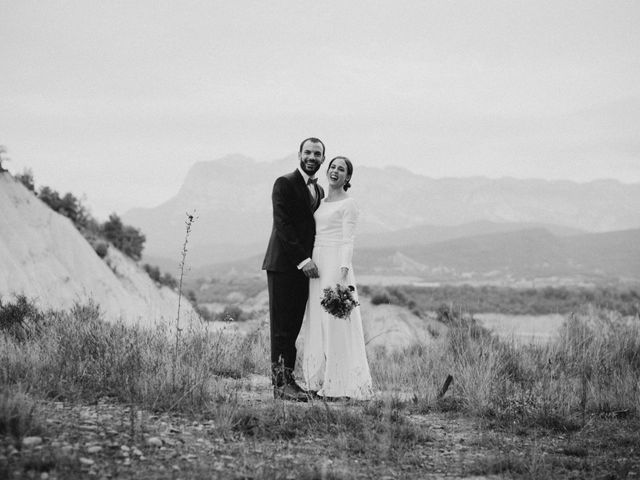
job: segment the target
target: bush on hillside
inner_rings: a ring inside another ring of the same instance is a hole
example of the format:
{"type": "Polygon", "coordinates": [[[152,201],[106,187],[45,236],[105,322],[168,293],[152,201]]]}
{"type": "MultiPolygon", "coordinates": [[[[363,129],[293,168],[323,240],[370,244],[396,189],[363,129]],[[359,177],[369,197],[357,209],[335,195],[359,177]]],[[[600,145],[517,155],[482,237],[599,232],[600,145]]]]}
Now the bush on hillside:
{"type": "Polygon", "coordinates": [[[99,242],[94,245],[94,249],[100,258],[103,259],[105,258],[108,252],[108,247],[109,247],[108,243],[104,242],[99,242]]]}
{"type": "MultiPolygon", "coordinates": [[[[102,258],[106,256],[108,248],[107,240],[126,255],[135,260],[140,260],[146,239],[143,233],[131,226],[124,225],[117,214],[113,213],[105,224],[100,224],[78,198],[71,193],[67,193],[63,196],[55,190],[47,186],[41,186],[37,195],[45,204],[58,213],[65,216],[71,220],[79,231],[93,247],[97,254],[102,258]]],[[[28,189],[35,192],[35,184],[32,171],[28,169],[21,174],[14,176],[28,189]]],[[[170,275],[160,278],[160,283],[164,284],[173,288],[174,280],[170,275]]]]}
{"type": "Polygon", "coordinates": [[[143,267],[151,279],[158,284],[166,286],[174,290],[177,288],[178,284],[177,280],[170,274],[166,272],[162,274],[160,270],[157,266],[153,266],[149,264],[144,264],[143,267]]]}
{"type": "Polygon", "coordinates": [[[19,181],[29,190],[35,193],[35,184],[33,174],[31,169],[26,169],[20,174],[15,175],[15,179],[19,181]]]}
{"type": "Polygon", "coordinates": [[[109,216],[109,220],[103,224],[102,231],[105,238],[126,255],[135,260],[140,260],[146,239],[145,235],[132,226],[124,225],[117,214],[113,213],[109,216]]]}
{"type": "Polygon", "coordinates": [[[56,191],[47,186],[42,186],[39,191],[38,197],[52,209],[68,218],[78,227],[86,225],[89,219],[89,214],[88,212],[79,199],[70,193],[66,193],[63,197],[56,191]]]}

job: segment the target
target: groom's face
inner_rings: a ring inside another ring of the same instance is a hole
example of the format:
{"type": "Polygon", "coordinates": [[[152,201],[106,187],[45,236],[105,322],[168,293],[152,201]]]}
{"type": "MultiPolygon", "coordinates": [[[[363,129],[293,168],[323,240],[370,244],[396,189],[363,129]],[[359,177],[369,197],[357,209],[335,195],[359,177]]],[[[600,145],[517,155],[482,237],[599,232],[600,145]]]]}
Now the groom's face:
{"type": "Polygon", "coordinates": [[[301,150],[299,153],[300,167],[307,175],[312,176],[318,171],[325,159],[322,143],[313,142],[308,140],[303,145],[301,150]]]}

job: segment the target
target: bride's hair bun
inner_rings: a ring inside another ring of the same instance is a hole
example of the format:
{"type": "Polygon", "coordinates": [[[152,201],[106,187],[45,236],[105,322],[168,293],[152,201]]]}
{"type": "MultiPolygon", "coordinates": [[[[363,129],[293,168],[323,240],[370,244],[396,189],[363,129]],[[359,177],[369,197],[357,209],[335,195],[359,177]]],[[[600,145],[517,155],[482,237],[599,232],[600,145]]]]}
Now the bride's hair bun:
{"type": "Polygon", "coordinates": [[[339,159],[344,161],[347,168],[347,174],[348,178],[343,186],[344,191],[347,191],[351,186],[350,180],[353,174],[353,166],[351,161],[346,157],[342,156],[339,156],[332,158],[327,167],[327,172],[334,161],[339,159]]]}

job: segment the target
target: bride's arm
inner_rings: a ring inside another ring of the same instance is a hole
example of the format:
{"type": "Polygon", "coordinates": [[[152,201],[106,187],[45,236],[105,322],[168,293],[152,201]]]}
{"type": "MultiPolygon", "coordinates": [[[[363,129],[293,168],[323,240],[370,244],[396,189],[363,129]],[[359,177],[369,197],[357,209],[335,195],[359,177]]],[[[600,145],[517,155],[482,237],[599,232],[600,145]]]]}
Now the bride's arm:
{"type": "Polygon", "coordinates": [[[340,266],[343,280],[346,280],[348,272],[352,267],[352,262],[355,232],[358,216],[358,212],[357,207],[354,201],[350,200],[345,202],[345,209],[342,221],[342,240],[340,266]]]}

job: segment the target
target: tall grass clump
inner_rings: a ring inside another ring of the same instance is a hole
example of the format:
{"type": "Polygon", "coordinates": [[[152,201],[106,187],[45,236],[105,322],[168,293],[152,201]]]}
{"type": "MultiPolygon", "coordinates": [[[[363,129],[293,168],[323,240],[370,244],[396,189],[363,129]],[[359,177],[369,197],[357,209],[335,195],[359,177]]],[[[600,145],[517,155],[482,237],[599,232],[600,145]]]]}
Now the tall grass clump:
{"type": "Polygon", "coordinates": [[[37,333],[38,329],[42,327],[44,317],[33,300],[28,299],[25,295],[18,294],[13,302],[3,302],[0,297],[0,331],[20,342],[37,333]]]}
{"type": "Polygon", "coordinates": [[[547,344],[523,344],[499,339],[476,323],[473,318],[451,315],[441,320],[448,326],[447,333],[426,344],[419,343],[391,352],[380,349],[369,351],[372,374],[379,390],[393,394],[403,393],[405,400],[412,400],[422,411],[453,406],[470,414],[511,424],[537,425],[554,429],[567,430],[579,427],[588,415],[630,416],[640,413],[640,322],[638,318],[623,317],[618,313],[590,308],[580,313],[568,316],[557,337],[547,344]],[[449,374],[453,377],[453,383],[443,399],[443,383],[449,374]]]}
{"type": "Polygon", "coordinates": [[[169,328],[160,326],[153,329],[104,321],[97,305],[89,304],[77,305],[69,311],[42,314],[46,320],[38,334],[25,339],[18,340],[5,332],[0,337],[0,377],[2,389],[22,385],[32,393],[47,398],[93,401],[101,397],[110,397],[118,401],[142,406],[153,410],[200,411],[211,401],[216,391],[216,383],[223,377],[241,377],[247,374],[243,362],[238,362],[238,356],[243,347],[244,338],[223,330],[212,332],[204,328],[189,328],[183,332],[177,359],[173,358],[173,339],[169,328]]]}
{"type": "Polygon", "coordinates": [[[24,390],[19,384],[10,388],[5,388],[0,395],[0,436],[11,437],[19,441],[24,437],[39,434],[43,430],[42,421],[35,402],[24,390]]]}
{"type": "Polygon", "coordinates": [[[616,313],[589,308],[588,310],[570,316],[561,328],[558,339],[550,348],[549,363],[566,376],[564,395],[574,408],[577,404],[583,411],[617,415],[637,414],[640,410],[640,318],[623,317],[616,313]]]}

